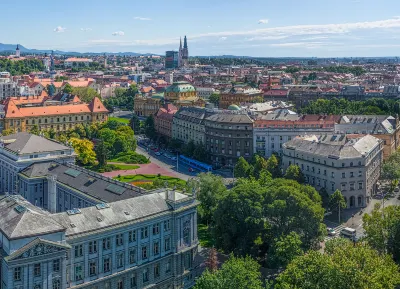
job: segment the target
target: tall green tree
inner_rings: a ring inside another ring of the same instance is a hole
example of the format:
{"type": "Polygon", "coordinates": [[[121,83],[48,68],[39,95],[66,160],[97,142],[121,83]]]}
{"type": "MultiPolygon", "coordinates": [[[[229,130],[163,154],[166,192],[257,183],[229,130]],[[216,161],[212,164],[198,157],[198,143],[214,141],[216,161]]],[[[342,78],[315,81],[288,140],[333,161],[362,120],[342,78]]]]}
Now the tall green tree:
{"type": "Polygon", "coordinates": [[[270,249],[270,251],[268,255],[269,263],[271,266],[276,268],[283,267],[285,268],[295,257],[303,255],[302,242],[300,236],[295,232],[291,232],[287,235],[283,235],[275,239],[273,244],[270,249]]]}
{"type": "Polygon", "coordinates": [[[99,167],[103,167],[107,165],[107,160],[110,154],[109,150],[104,142],[105,141],[100,141],[97,145],[95,149],[97,161],[98,161],[99,167]]]}
{"type": "Polygon", "coordinates": [[[72,90],[72,94],[77,95],[80,99],[82,101],[86,103],[89,103],[96,97],[100,99],[101,99],[101,97],[99,93],[94,89],[91,87],[74,87],[72,90]]]}
{"type": "Polygon", "coordinates": [[[296,258],[289,264],[287,268],[276,280],[275,289],[301,288],[305,289],[324,288],[333,288],[342,289],[351,288],[360,289],[367,288],[371,289],[396,288],[400,283],[399,268],[389,256],[380,254],[369,246],[363,245],[354,246],[351,242],[345,239],[339,238],[330,241],[326,243],[326,247],[325,254],[315,251],[310,251],[306,254],[296,258]]]}
{"type": "Polygon", "coordinates": [[[247,161],[242,157],[239,157],[239,158],[234,168],[234,177],[237,178],[245,178],[249,176],[250,171],[251,167],[247,161]]]}
{"type": "Polygon", "coordinates": [[[294,180],[300,183],[304,183],[304,176],[299,166],[293,164],[288,167],[284,176],[284,178],[294,180]]]}
{"type": "Polygon", "coordinates": [[[259,179],[261,171],[267,169],[268,163],[267,165],[267,160],[261,156],[257,155],[255,155],[255,159],[253,167],[253,176],[257,179],[259,179]]]}
{"type": "Polygon", "coordinates": [[[34,125],[31,127],[29,132],[32,134],[39,135],[40,131],[38,125],[34,124],[36,125],[34,125]]]}
{"type": "Polygon", "coordinates": [[[363,225],[366,235],[365,239],[371,247],[375,248],[379,253],[387,253],[393,256],[394,260],[399,263],[400,261],[400,240],[399,236],[400,218],[400,206],[390,206],[383,208],[382,210],[378,204],[371,213],[363,215],[363,225]]]}
{"type": "Polygon", "coordinates": [[[239,289],[263,289],[263,283],[261,279],[260,266],[257,262],[249,257],[241,258],[235,257],[231,255],[228,261],[225,262],[220,269],[214,272],[206,271],[197,279],[194,289],[230,289],[234,288],[239,289]]]}
{"type": "Polygon", "coordinates": [[[84,165],[92,164],[94,163],[96,159],[96,155],[94,151],[94,147],[93,143],[89,140],[85,139],[71,138],[70,141],[74,149],[78,156],[77,157],[77,161],[84,165]]]}
{"type": "Polygon", "coordinates": [[[341,210],[346,208],[347,206],[347,204],[345,200],[343,195],[342,195],[341,191],[337,190],[329,197],[329,205],[330,209],[337,212],[338,214],[339,222],[340,224],[340,214],[341,210]]]}
{"type": "Polygon", "coordinates": [[[279,166],[279,162],[275,154],[272,154],[270,158],[268,159],[266,164],[267,166],[267,170],[272,174],[273,178],[277,178],[281,176],[281,172],[279,166]]]}
{"type": "Polygon", "coordinates": [[[73,93],[73,87],[68,83],[64,86],[63,91],[64,93],[71,94],[73,93]]]}
{"type": "Polygon", "coordinates": [[[155,124],[153,115],[150,115],[150,116],[146,118],[144,127],[146,136],[151,139],[153,139],[155,138],[157,134],[155,128],[155,124]]]}
{"type": "Polygon", "coordinates": [[[210,103],[212,103],[216,106],[218,107],[220,98],[220,94],[214,93],[210,95],[209,99],[208,99],[210,103]]]}
{"type": "Polygon", "coordinates": [[[137,115],[135,114],[133,114],[132,117],[129,122],[129,126],[134,130],[135,134],[139,134],[141,130],[141,123],[137,115]]]}

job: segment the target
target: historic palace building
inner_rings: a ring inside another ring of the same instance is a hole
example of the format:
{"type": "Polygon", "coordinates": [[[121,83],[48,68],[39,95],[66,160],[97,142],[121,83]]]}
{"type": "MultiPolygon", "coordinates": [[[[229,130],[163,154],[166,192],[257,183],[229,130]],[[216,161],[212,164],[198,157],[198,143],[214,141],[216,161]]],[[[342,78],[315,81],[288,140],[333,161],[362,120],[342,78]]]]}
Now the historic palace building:
{"type": "Polygon", "coordinates": [[[183,106],[187,107],[188,106],[195,106],[204,107],[205,103],[198,95],[195,87],[189,83],[184,81],[180,81],[172,83],[172,85],[167,87],[164,93],[164,97],[165,101],[169,103],[173,103],[178,109],[183,106]]]}
{"type": "Polygon", "coordinates": [[[17,132],[30,131],[33,126],[37,126],[39,130],[48,130],[52,129],[57,132],[64,131],[74,128],[77,124],[81,124],[107,121],[109,112],[98,98],[94,98],[89,104],[81,102],[78,97],[72,97],[69,102],[48,100],[40,96],[35,97],[16,97],[8,98],[4,105],[4,118],[0,120],[3,124],[3,129],[11,129],[17,132]]]}

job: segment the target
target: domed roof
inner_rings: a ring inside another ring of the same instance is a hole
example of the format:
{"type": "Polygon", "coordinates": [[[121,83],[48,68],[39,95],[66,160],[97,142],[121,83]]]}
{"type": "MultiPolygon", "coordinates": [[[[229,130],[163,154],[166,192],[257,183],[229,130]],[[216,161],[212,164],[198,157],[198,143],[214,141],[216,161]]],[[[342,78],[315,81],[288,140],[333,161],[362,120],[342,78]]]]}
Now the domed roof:
{"type": "Polygon", "coordinates": [[[239,106],[233,104],[231,105],[226,109],[231,110],[240,110],[239,106]]]}
{"type": "Polygon", "coordinates": [[[173,92],[177,93],[186,92],[191,92],[196,91],[195,87],[189,83],[187,82],[181,81],[179,82],[175,82],[170,86],[165,89],[165,92],[173,92]]]}

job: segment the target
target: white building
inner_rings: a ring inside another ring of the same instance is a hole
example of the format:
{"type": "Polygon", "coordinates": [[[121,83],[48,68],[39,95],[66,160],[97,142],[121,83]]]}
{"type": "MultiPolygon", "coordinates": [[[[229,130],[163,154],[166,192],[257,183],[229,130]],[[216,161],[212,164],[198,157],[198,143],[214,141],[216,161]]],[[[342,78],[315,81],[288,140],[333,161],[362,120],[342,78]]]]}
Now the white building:
{"type": "Polygon", "coordinates": [[[9,72],[0,72],[0,99],[4,99],[13,96],[17,96],[18,94],[18,87],[17,83],[12,81],[11,76],[9,72]]]}
{"type": "Polygon", "coordinates": [[[207,100],[212,94],[217,92],[214,88],[210,87],[196,87],[196,91],[197,91],[199,97],[203,99],[207,100]]]}
{"type": "Polygon", "coordinates": [[[84,58],[71,57],[71,58],[66,59],[64,62],[64,67],[69,68],[75,67],[86,66],[86,67],[90,65],[93,61],[92,59],[84,58]]]}
{"type": "Polygon", "coordinates": [[[294,164],[300,167],[305,177],[307,183],[313,186],[318,190],[325,189],[328,194],[333,194],[336,190],[340,190],[345,197],[348,208],[357,207],[363,207],[367,205],[372,197],[376,192],[376,184],[380,175],[380,169],[383,157],[383,141],[370,135],[363,136],[358,138],[352,138],[345,135],[324,135],[320,137],[313,136],[303,137],[299,137],[285,143],[282,150],[282,168],[284,172],[290,165],[294,164]]]}

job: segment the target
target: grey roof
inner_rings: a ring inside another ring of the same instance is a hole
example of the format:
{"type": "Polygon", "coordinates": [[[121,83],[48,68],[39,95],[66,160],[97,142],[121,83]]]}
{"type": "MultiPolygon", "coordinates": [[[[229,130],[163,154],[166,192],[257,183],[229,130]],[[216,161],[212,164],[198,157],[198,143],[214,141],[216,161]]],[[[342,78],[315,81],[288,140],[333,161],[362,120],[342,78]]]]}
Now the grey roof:
{"type": "Polygon", "coordinates": [[[339,159],[363,157],[371,151],[381,142],[379,139],[369,135],[364,136],[360,138],[353,138],[347,139],[346,136],[340,135],[336,135],[334,140],[332,135],[325,138],[322,135],[317,141],[305,138],[296,138],[287,142],[283,146],[289,149],[293,149],[297,152],[301,152],[313,154],[325,157],[329,157],[330,156],[339,159]],[[337,137],[337,144],[335,142],[337,137]]]}
{"type": "Polygon", "coordinates": [[[339,123],[341,125],[347,125],[346,130],[347,133],[354,133],[351,131],[359,131],[360,129],[359,125],[363,125],[362,130],[368,131],[373,134],[389,133],[393,133],[395,131],[396,121],[394,117],[386,115],[345,115],[340,118],[339,123]]]}
{"type": "Polygon", "coordinates": [[[252,124],[253,120],[246,114],[228,113],[220,113],[209,116],[205,119],[208,121],[213,122],[224,123],[243,124],[252,124]]]}
{"type": "Polygon", "coordinates": [[[29,166],[20,172],[21,174],[31,178],[34,177],[44,177],[53,175],[57,177],[57,182],[61,183],[65,185],[97,199],[102,202],[112,202],[122,200],[139,196],[146,192],[146,190],[108,178],[87,170],[68,164],[62,164],[51,162],[45,162],[43,163],[36,163],[29,166]],[[120,192],[116,194],[109,189],[106,189],[111,186],[115,187],[120,192]],[[73,174],[77,171],[78,172],[76,176],[73,174]]]}
{"type": "Polygon", "coordinates": [[[45,152],[70,150],[70,148],[55,141],[51,140],[32,134],[25,132],[17,133],[5,136],[0,137],[0,141],[4,143],[6,149],[11,151],[20,155],[25,154],[29,154],[45,152]]]}
{"type": "Polygon", "coordinates": [[[66,228],[61,225],[50,218],[50,214],[47,212],[31,204],[20,196],[14,195],[10,196],[0,196],[0,229],[3,234],[6,235],[9,240],[22,238],[32,236],[38,236],[56,232],[65,231],[66,228]]]}
{"type": "Polygon", "coordinates": [[[69,216],[67,212],[54,214],[52,216],[54,220],[67,227],[66,236],[71,235],[89,232],[107,227],[132,221],[142,218],[169,211],[172,209],[162,195],[162,193],[154,193],[117,202],[109,204],[109,208],[99,209],[96,206],[80,209],[81,213],[69,216]]]}
{"type": "Polygon", "coordinates": [[[292,121],[296,121],[300,119],[302,117],[301,116],[289,110],[285,109],[281,109],[259,116],[259,118],[257,119],[264,120],[273,120],[292,121]]]}
{"type": "Polygon", "coordinates": [[[206,109],[204,108],[190,107],[181,107],[174,116],[174,118],[199,124],[202,123],[202,122],[206,115],[206,109]]]}

